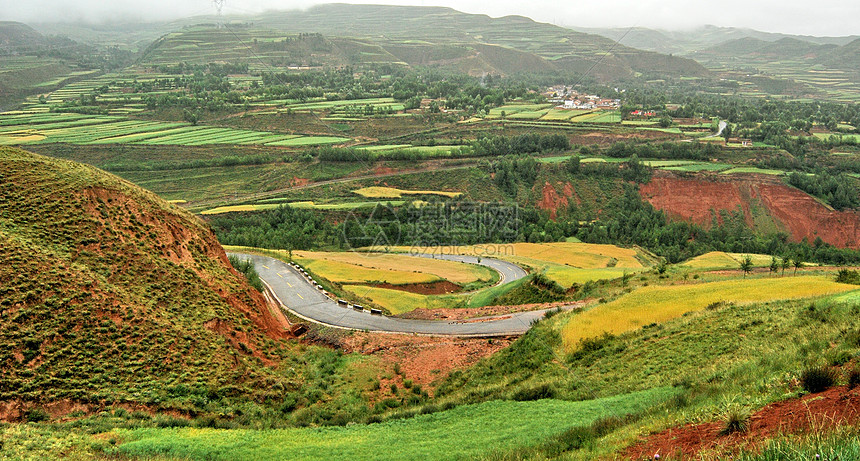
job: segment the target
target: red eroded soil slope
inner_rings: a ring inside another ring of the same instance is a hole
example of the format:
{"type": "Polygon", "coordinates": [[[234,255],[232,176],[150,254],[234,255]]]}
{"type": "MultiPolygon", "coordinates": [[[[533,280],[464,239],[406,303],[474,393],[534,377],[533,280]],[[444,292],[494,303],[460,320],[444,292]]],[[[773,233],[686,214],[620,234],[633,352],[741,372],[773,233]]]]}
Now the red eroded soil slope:
{"type": "Polygon", "coordinates": [[[658,454],[661,459],[698,459],[698,455],[703,451],[718,455],[722,459],[731,459],[732,455],[742,448],[755,450],[764,446],[768,440],[781,434],[792,434],[812,428],[826,429],[845,424],[856,424],[860,418],[860,389],[856,388],[836,387],[821,393],[807,395],[797,399],[790,399],[771,404],[761,409],[750,417],[748,430],[725,435],[721,433],[725,426],[724,422],[717,421],[674,428],[647,436],[626,450],[622,458],[634,460],[654,460],[658,454]]]}
{"type": "Polygon", "coordinates": [[[777,178],[750,175],[739,178],[725,178],[712,175],[687,179],[661,173],[640,188],[640,193],[644,199],[673,218],[691,221],[704,226],[710,226],[715,218],[719,221],[719,210],[734,212],[741,210],[747,223],[764,231],[780,230],[789,233],[793,241],[799,241],[805,238],[811,242],[819,237],[825,242],[841,247],[860,248],[860,214],[853,211],[834,211],[804,192],[781,183],[777,178]],[[769,229],[760,229],[766,225],[769,229]]]}

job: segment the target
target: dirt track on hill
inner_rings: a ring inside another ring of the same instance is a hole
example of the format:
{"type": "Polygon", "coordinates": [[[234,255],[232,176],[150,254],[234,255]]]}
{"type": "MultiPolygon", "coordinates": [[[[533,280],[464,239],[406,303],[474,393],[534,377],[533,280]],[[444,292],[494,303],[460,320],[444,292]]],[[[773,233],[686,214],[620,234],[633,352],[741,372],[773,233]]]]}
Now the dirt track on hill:
{"type": "Polygon", "coordinates": [[[761,226],[763,222],[774,229],[789,233],[793,241],[800,241],[805,238],[812,243],[818,236],[825,242],[839,247],[860,248],[860,213],[853,211],[834,211],[806,193],[781,183],[778,179],[759,175],[745,175],[741,177],[724,178],[714,175],[686,179],[660,173],[640,188],[640,195],[655,207],[668,213],[671,218],[691,221],[709,228],[715,218],[719,221],[718,210],[735,211],[742,210],[747,225],[761,226]]]}

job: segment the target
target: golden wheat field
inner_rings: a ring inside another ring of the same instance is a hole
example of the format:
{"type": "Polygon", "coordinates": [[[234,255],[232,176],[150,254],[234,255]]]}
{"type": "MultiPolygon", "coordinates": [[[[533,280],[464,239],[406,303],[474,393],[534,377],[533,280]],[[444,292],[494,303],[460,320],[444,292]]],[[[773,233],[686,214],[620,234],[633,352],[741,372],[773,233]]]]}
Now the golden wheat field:
{"type": "MultiPolygon", "coordinates": [[[[416,257],[394,254],[373,254],[354,252],[316,252],[298,251],[294,253],[294,258],[307,261],[312,260],[321,260],[345,263],[363,268],[389,271],[393,273],[399,272],[428,274],[458,284],[465,284],[480,281],[488,282],[494,280],[496,276],[495,272],[488,268],[481,266],[450,261],[416,257]]],[[[395,283],[394,279],[387,279],[386,282],[395,283]]]]}
{"type": "Polygon", "coordinates": [[[772,257],[768,255],[756,254],[729,253],[714,251],[693,258],[681,264],[681,266],[697,269],[736,269],[740,267],[740,264],[746,256],[750,257],[755,267],[768,267],[771,263],[772,257]]]}
{"type": "Polygon", "coordinates": [[[370,268],[343,262],[327,260],[316,260],[297,258],[296,261],[314,273],[330,281],[340,283],[351,283],[356,284],[374,282],[387,282],[395,285],[421,283],[428,283],[440,281],[440,277],[429,273],[370,268]]]}
{"type": "Polygon", "coordinates": [[[644,270],[651,265],[650,258],[637,248],[624,248],[613,245],[592,244],[576,242],[553,242],[551,243],[524,243],[416,248],[397,247],[395,251],[443,254],[460,254],[501,259],[529,268],[533,272],[544,272],[546,276],[566,289],[577,283],[581,284],[593,280],[608,280],[620,277],[626,272],[632,273],[644,270]]]}
{"type": "Polygon", "coordinates": [[[690,312],[703,310],[708,306],[719,302],[741,304],[781,300],[807,298],[856,290],[856,286],[834,282],[825,276],[800,276],[792,277],[745,279],[687,285],[643,287],[614,301],[600,305],[571,317],[563,329],[564,344],[567,349],[574,349],[584,339],[597,337],[605,333],[618,334],[636,329],[648,324],[664,322],[690,312]]]}
{"type": "Polygon", "coordinates": [[[435,195],[453,198],[463,194],[459,192],[436,191],[428,190],[404,190],[390,187],[374,186],[354,190],[353,192],[364,197],[371,198],[400,198],[404,195],[435,195]]]}

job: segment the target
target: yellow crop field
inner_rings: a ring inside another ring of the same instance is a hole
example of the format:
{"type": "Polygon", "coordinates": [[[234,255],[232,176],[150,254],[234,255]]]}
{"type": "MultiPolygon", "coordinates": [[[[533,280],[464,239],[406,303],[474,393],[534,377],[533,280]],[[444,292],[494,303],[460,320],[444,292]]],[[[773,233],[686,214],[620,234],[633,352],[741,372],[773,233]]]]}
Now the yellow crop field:
{"type": "Polygon", "coordinates": [[[343,288],[356,296],[367,299],[371,302],[384,308],[395,315],[418,309],[447,308],[456,307],[457,303],[463,303],[465,298],[459,298],[455,296],[428,296],[396,290],[364,286],[346,285],[343,288]]]}
{"type": "Polygon", "coordinates": [[[513,244],[514,253],[508,257],[511,261],[518,261],[529,265],[547,262],[572,266],[578,268],[588,268],[592,269],[609,267],[622,268],[639,268],[643,267],[642,263],[636,258],[637,250],[609,245],[567,242],[555,242],[551,243],[521,243],[513,244]]]}
{"type": "Polygon", "coordinates": [[[739,268],[741,261],[749,255],[755,267],[766,267],[770,265],[772,257],[767,255],[756,254],[728,253],[716,251],[707,253],[691,259],[680,265],[687,267],[703,269],[706,268],[728,268],[735,269],[739,268]]]}
{"type": "Polygon", "coordinates": [[[625,272],[632,274],[636,270],[628,270],[615,268],[581,269],[558,265],[553,265],[546,268],[544,273],[549,279],[554,281],[564,288],[569,289],[574,283],[583,284],[589,281],[602,280],[612,280],[623,276],[625,272]]]}
{"type": "Polygon", "coordinates": [[[425,190],[405,190],[388,187],[374,186],[372,187],[367,187],[355,190],[353,192],[359,195],[370,198],[400,198],[404,195],[436,195],[454,198],[463,194],[459,192],[433,191],[425,190]]]}
{"type": "Polygon", "coordinates": [[[720,302],[742,304],[780,300],[807,298],[856,290],[858,286],[837,283],[824,276],[804,276],[756,279],[745,279],[687,285],[643,287],[614,301],[597,306],[592,309],[570,317],[562,332],[565,347],[571,351],[584,339],[597,337],[605,333],[618,334],[636,329],[648,324],[664,322],[690,312],[703,310],[709,305],[720,302]]]}
{"type": "Polygon", "coordinates": [[[353,264],[328,260],[313,260],[301,258],[296,258],[296,262],[304,266],[311,271],[333,282],[358,284],[372,282],[387,282],[395,285],[419,283],[428,283],[440,281],[439,277],[431,274],[419,272],[369,268],[353,264]]]}
{"type": "MultiPolygon", "coordinates": [[[[636,249],[619,247],[612,245],[590,244],[578,242],[554,242],[550,243],[518,243],[508,244],[417,248],[397,247],[394,251],[443,254],[460,254],[500,259],[531,268],[534,271],[544,271],[546,275],[564,288],[569,288],[575,283],[584,283],[590,280],[607,280],[621,277],[625,272],[632,273],[644,270],[649,266],[641,261],[637,256],[641,256],[636,249]]],[[[648,258],[640,258],[646,262],[648,258]]]]}
{"type": "Polygon", "coordinates": [[[524,243],[460,246],[417,248],[397,247],[394,251],[414,251],[423,253],[472,255],[505,260],[537,268],[543,267],[550,263],[565,265],[577,268],[587,268],[592,269],[609,267],[622,268],[640,268],[644,267],[637,257],[637,250],[630,248],[623,248],[612,245],[591,244],[576,242],[554,242],[550,243],[524,243]]]}
{"type": "Polygon", "coordinates": [[[350,264],[366,268],[392,271],[430,274],[457,284],[465,284],[480,281],[488,282],[495,279],[496,273],[487,267],[450,261],[425,258],[418,258],[406,255],[350,252],[311,252],[302,251],[293,253],[296,259],[333,261],[350,264]]]}
{"type": "Polygon", "coordinates": [[[234,212],[259,211],[274,209],[280,205],[274,204],[250,204],[248,205],[241,205],[223,206],[208,210],[202,211],[200,215],[213,215],[234,212]]]}

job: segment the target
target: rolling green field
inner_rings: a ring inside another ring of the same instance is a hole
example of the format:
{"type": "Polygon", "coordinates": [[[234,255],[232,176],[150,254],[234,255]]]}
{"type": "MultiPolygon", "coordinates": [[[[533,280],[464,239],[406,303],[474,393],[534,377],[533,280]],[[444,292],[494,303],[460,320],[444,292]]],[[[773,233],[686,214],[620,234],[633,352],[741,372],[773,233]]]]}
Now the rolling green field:
{"type": "Polygon", "coordinates": [[[642,412],[659,405],[676,394],[675,389],[663,387],[641,392],[588,401],[572,402],[546,399],[532,402],[495,401],[458,407],[447,411],[377,424],[329,428],[306,428],[253,431],[180,428],[176,429],[143,429],[133,430],[117,429],[113,432],[122,442],[118,448],[118,454],[134,458],[168,457],[219,460],[252,459],[273,459],[289,454],[289,459],[304,460],[330,459],[336,460],[376,459],[381,460],[424,459],[472,459],[539,443],[575,427],[589,426],[598,419],[642,412]]]}

